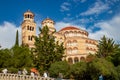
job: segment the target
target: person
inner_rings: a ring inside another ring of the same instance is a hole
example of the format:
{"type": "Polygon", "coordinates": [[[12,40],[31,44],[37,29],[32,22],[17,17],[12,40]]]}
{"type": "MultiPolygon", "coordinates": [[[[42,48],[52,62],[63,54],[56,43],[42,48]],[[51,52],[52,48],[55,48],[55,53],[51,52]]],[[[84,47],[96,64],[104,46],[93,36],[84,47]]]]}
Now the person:
{"type": "Polygon", "coordinates": [[[20,69],[18,71],[18,75],[21,75],[22,73],[20,69]]]}
{"type": "Polygon", "coordinates": [[[8,71],[6,68],[1,71],[5,74],[7,74],[7,70],[8,71]]]}
{"type": "Polygon", "coordinates": [[[31,76],[34,77],[35,76],[34,72],[31,72],[31,76]]]}
{"type": "Polygon", "coordinates": [[[47,77],[47,73],[45,71],[43,75],[45,78],[47,77]]]}
{"type": "Polygon", "coordinates": [[[103,78],[102,73],[99,77],[99,80],[103,80],[103,78]]]}
{"type": "Polygon", "coordinates": [[[24,76],[25,75],[28,73],[26,69],[24,68],[22,72],[24,76]]]}

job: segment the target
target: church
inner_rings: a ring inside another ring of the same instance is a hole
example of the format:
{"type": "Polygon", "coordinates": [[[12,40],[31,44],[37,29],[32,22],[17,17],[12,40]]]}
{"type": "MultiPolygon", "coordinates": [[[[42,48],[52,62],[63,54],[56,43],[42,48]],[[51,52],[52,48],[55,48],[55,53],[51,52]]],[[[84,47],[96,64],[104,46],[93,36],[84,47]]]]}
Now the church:
{"type": "MultiPolygon", "coordinates": [[[[81,29],[74,26],[73,26],[69,25],[71,26],[66,26],[60,30],[54,33],[53,35],[55,36],[55,40],[60,41],[58,42],[63,42],[64,44],[65,49],[66,47],[65,51],[66,61],[68,61],[68,62],[73,64],[82,60],[86,60],[85,59],[91,52],[91,54],[95,54],[98,48],[97,47],[98,41],[93,39],[88,38],[89,34],[87,31],[81,29]]],[[[21,25],[22,33],[22,44],[26,44],[30,47],[28,48],[32,48],[34,47],[34,43],[35,41],[33,37],[31,36],[36,36],[36,24],[34,20],[34,16],[36,16],[29,10],[24,13],[24,17],[23,21],[21,25]]],[[[42,27],[43,27],[47,25],[50,31],[52,32],[56,30],[54,26],[55,22],[49,18],[44,19],[41,23],[42,27]]]]}

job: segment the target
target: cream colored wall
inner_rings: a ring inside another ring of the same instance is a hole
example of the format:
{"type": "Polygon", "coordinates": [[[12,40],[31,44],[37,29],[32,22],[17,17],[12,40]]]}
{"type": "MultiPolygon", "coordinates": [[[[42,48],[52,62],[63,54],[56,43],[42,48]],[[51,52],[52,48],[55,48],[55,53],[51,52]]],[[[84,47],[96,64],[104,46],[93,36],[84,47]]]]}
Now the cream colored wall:
{"type": "Polygon", "coordinates": [[[33,37],[31,42],[31,40],[28,40],[28,36],[32,36],[30,37],[35,36],[36,36],[36,24],[33,20],[25,19],[24,20],[21,25],[22,29],[22,43],[29,46],[30,48],[34,47],[34,42],[35,42],[33,37]],[[34,27],[34,30],[32,31],[28,30],[27,27],[27,26],[31,27],[29,26],[34,27]]]}
{"type": "Polygon", "coordinates": [[[72,58],[74,64],[74,59],[76,56],[79,60],[79,62],[81,57],[87,58],[86,57],[88,54],[89,56],[89,53],[95,54],[97,50],[97,41],[93,39],[89,39],[88,37],[88,33],[81,35],[83,34],[79,32],[82,32],[78,30],[69,30],[65,31],[60,31],[56,33],[62,34],[59,36],[60,35],[56,35],[55,34],[56,38],[59,38],[57,39],[58,41],[61,36],[62,35],[64,38],[64,45],[66,49],[65,51],[66,59],[68,62],[68,58],[72,58]],[[87,47],[89,47],[93,49],[94,50],[89,49],[88,51],[87,47]],[[86,40],[93,42],[92,43],[86,42],[86,40]],[[73,49],[76,47],[77,49],[77,51],[73,49]],[[74,41],[77,41],[77,43],[72,42],[74,41]],[[72,53],[75,51],[77,53],[72,53]],[[69,52],[68,49],[71,49],[69,52]],[[73,34],[70,33],[71,31],[72,33],[73,34]],[[71,41],[70,42],[70,43],[67,42],[71,41]],[[76,33],[77,31],[77,35],[76,33]]]}

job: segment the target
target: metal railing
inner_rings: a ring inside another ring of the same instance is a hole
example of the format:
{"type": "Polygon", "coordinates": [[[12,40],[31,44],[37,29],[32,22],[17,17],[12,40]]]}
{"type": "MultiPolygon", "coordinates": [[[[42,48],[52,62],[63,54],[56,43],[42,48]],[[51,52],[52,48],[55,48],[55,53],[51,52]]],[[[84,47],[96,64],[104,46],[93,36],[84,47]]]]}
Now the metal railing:
{"type": "Polygon", "coordinates": [[[39,76],[33,76],[35,77],[28,75],[21,75],[8,73],[6,74],[0,73],[0,80],[54,80],[54,78],[47,77],[47,78],[39,76]]]}

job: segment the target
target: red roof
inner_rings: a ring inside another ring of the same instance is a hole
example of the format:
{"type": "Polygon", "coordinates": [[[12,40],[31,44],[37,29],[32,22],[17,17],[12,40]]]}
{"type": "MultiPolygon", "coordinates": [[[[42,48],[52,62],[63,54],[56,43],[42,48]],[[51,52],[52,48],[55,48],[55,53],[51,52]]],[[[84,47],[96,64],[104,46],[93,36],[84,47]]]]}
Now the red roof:
{"type": "Polygon", "coordinates": [[[81,30],[79,28],[71,26],[69,26],[64,28],[63,28],[59,31],[68,30],[81,30]]]}

